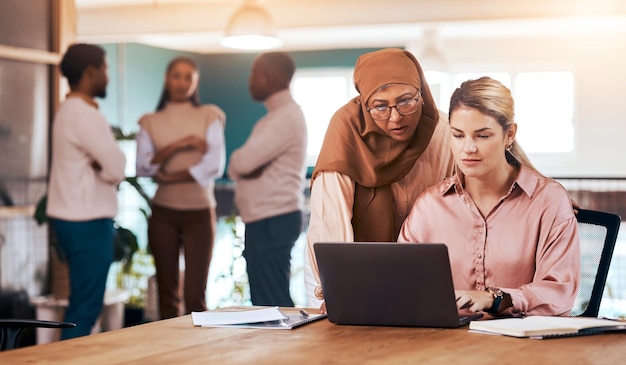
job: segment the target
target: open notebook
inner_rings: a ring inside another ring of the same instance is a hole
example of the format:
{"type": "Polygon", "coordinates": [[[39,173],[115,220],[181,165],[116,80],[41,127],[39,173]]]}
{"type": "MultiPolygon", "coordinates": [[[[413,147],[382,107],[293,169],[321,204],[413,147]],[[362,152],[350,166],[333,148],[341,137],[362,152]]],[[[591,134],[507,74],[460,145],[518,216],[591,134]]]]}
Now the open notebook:
{"type": "Polygon", "coordinates": [[[545,316],[531,316],[524,318],[509,318],[472,322],[469,327],[470,331],[519,337],[541,338],[539,339],[577,336],[608,333],[615,332],[626,332],[626,322],[598,318],[586,317],[567,317],[545,316]]]}
{"type": "Polygon", "coordinates": [[[317,262],[329,320],[337,324],[436,327],[454,328],[467,324],[470,320],[480,318],[481,314],[460,314],[457,308],[447,248],[444,244],[437,243],[423,244],[358,242],[354,243],[326,243],[314,243],[314,250],[317,262]]]}

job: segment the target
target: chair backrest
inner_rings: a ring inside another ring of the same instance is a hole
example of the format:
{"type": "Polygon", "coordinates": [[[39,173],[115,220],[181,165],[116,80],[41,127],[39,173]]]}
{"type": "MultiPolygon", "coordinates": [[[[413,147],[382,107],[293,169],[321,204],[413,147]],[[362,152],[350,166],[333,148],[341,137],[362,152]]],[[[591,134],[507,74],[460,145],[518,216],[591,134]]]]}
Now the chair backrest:
{"type": "Polygon", "coordinates": [[[577,214],[581,251],[581,276],[579,292],[571,315],[575,316],[594,317],[598,316],[601,301],[606,283],[608,273],[621,222],[620,216],[609,213],[589,210],[579,209],[577,214]]]}
{"type": "Polygon", "coordinates": [[[31,327],[48,328],[72,328],[76,326],[76,323],[28,319],[0,319],[0,351],[10,350],[18,347],[21,336],[24,330],[31,327]]]}

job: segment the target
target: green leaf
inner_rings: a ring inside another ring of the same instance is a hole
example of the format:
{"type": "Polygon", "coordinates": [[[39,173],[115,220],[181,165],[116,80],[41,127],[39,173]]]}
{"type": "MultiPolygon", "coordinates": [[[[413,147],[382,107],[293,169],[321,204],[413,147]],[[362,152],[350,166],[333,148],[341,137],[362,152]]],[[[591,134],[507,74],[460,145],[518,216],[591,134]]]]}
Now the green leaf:
{"type": "Polygon", "coordinates": [[[116,233],[114,239],[114,260],[119,262],[123,262],[125,266],[131,264],[133,255],[139,250],[138,242],[136,236],[133,232],[128,229],[117,226],[116,229],[116,233]]]}
{"type": "Polygon", "coordinates": [[[146,202],[149,206],[151,204],[151,200],[150,196],[149,196],[138,182],[138,180],[136,176],[133,177],[127,177],[126,176],[125,181],[135,188],[135,189],[139,194],[146,202]]]}
{"type": "Polygon", "coordinates": [[[34,218],[39,225],[43,224],[48,222],[48,217],[46,212],[47,206],[47,195],[45,195],[38,201],[34,214],[34,218]]]}

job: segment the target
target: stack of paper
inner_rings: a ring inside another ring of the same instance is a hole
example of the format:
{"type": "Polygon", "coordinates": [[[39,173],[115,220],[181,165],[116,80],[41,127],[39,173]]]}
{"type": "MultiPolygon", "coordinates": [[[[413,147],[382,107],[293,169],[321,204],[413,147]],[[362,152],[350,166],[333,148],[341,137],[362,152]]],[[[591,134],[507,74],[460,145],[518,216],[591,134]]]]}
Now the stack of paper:
{"type": "Polygon", "coordinates": [[[269,307],[269,308],[240,311],[216,311],[192,312],[193,325],[196,326],[228,325],[254,323],[272,321],[278,321],[288,319],[277,307],[269,307]]]}
{"type": "Polygon", "coordinates": [[[326,317],[326,314],[306,314],[306,312],[299,312],[295,314],[285,314],[277,307],[269,307],[245,309],[238,307],[233,310],[226,308],[221,310],[200,312],[192,312],[192,320],[194,326],[210,327],[227,327],[250,328],[279,329],[292,329],[300,326],[326,317]]]}

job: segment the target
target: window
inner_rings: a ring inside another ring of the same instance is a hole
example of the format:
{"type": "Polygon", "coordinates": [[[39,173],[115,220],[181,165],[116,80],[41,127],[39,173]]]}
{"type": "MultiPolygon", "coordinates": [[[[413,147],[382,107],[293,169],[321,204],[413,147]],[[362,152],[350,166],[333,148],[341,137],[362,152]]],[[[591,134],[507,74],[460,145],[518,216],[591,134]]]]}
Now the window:
{"type": "Polygon", "coordinates": [[[519,125],[518,132],[518,138],[522,146],[527,153],[565,153],[574,151],[574,133],[573,122],[574,94],[573,75],[569,72],[529,72],[518,74],[515,79],[514,95],[516,106],[516,118],[519,125]]]}
{"type": "Polygon", "coordinates": [[[499,72],[467,73],[460,73],[452,75],[448,80],[452,80],[449,89],[445,85],[440,86],[442,103],[437,104],[447,113],[448,103],[452,92],[464,81],[484,76],[488,76],[501,82],[511,90],[515,101],[515,121],[519,124],[517,138],[524,151],[529,154],[542,154],[569,153],[574,151],[574,129],[573,125],[574,91],[573,73],[558,70],[557,72],[525,72],[513,74],[499,72]]]}
{"type": "MultiPolygon", "coordinates": [[[[451,94],[463,81],[484,76],[488,76],[500,81],[512,91],[515,102],[516,121],[519,125],[518,132],[518,141],[527,153],[549,155],[574,152],[574,128],[573,124],[574,106],[574,86],[573,73],[564,71],[546,72],[514,72],[479,72],[448,74],[436,73],[425,73],[435,101],[439,108],[447,113],[451,94]]],[[[307,157],[307,165],[314,165],[320,150],[328,124],[333,114],[350,99],[358,94],[353,86],[352,69],[309,69],[297,71],[292,82],[292,91],[295,99],[302,108],[307,122],[309,135],[307,157]]]]}
{"type": "Polygon", "coordinates": [[[291,88],[295,100],[301,107],[305,116],[308,129],[307,165],[312,167],[315,163],[323,142],[324,136],[330,120],[334,113],[350,99],[358,94],[353,86],[352,77],[352,69],[316,69],[312,70],[297,71],[292,82],[291,88]]]}

